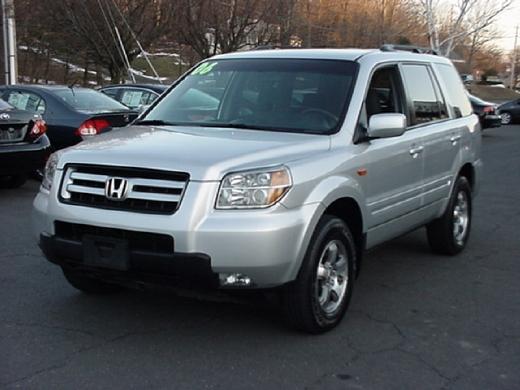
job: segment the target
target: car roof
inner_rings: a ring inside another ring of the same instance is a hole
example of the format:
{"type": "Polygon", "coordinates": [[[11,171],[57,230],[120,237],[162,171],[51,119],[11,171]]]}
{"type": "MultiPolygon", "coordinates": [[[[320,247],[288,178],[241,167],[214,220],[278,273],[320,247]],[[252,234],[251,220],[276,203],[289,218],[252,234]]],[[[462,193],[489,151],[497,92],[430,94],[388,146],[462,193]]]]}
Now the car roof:
{"type": "Polygon", "coordinates": [[[169,86],[170,85],[158,84],[147,84],[143,83],[137,84],[112,84],[106,85],[98,89],[101,90],[112,88],[138,88],[152,90],[156,92],[162,92],[166,90],[169,86]]]}
{"type": "Polygon", "coordinates": [[[63,90],[67,90],[71,88],[75,90],[93,90],[90,88],[82,87],[78,87],[74,86],[72,87],[65,85],[58,85],[54,84],[50,85],[36,84],[18,84],[14,85],[10,85],[2,86],[2,88],[17,89],[33,90],[37,90],[49,92],[53,92],[63,90]]]}
{"type": "Polygon", "coordinates": [[[385,51],[378,49],[352,49],[348,48],[342,49],[336,49],[332,48],[324,49],[296,49],[279,49],[253,50],[223,54],[212,57],[211,59],[252,59],[259,58],[274,59],[278,58],[295,59],[316,59],[333,60],[356,61],[362,59],[369,59],[374,62],[393,61],[424,61],[442,63],[452,63],[449,59],[436,55],[417,53],[401,50],[395,50],[385,51]]]}

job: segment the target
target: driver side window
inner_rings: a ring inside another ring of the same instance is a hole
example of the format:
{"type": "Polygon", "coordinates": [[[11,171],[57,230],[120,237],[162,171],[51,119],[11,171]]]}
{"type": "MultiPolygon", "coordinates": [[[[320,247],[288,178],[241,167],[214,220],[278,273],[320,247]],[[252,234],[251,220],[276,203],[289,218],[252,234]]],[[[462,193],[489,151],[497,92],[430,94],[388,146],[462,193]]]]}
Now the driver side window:
{"type": "Polygon", "coordinates": [[[402,89],[397,66],[391,66],[376,70],[372,77],[364,104],[362,119],[362,125],[367,129],[370,118],[373,115],[385,113],[404,113],[402,101],[402,89]]]}

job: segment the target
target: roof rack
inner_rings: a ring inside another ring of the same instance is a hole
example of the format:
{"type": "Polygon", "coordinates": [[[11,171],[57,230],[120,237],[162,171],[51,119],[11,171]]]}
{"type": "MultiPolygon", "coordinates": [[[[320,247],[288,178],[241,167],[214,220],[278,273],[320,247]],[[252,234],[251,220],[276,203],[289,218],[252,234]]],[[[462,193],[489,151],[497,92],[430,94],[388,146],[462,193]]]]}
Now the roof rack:
{"type": "Polygon", "coordinates": [[[249,51],[262,50],[269,50],[288,49],[301,49],[301,47],[287,45],[271,44],[266,44],[264,45],[258,45],[249,49],[249,51]]]}
{"type": "Polygon", "coordinates": [[[422,47],[410,45],[389,44],[385,44],[380,47],[380,50],[384,52],[403,51],[408,51],[413,53],[424,54],[439,55],[439,54],[436,50],[429,48],[422,47]]]}

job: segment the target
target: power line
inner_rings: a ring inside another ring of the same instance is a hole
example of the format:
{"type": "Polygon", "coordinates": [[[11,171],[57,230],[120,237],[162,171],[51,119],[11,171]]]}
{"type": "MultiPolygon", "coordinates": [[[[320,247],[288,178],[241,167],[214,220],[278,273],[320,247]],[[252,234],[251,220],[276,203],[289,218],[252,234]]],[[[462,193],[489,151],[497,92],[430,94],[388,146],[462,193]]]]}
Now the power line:
{"type": "MultiPolygon", "coordinates": [[[[130,66],[127,60],[126,53],[124,46],[118,42],[118,39],[112,29],[112,26],[106,14],[103,6],[100,0],[96,0],[101,11],[103,17],[106,23],[111,36],[122,61],[127,71],[127,73],[132,79],[135,84],[135,79],[133,75],[130,71],[130,66]]],[[[117,28],[112,16],[111,17],[113,24],[114,28],[117,28]]],[[[110,12],[110,9],[107,10],[110,12]]]]}
{"type": "Polygon", "coordinates": [[[130,32],[133,38],[136,42],[140,50],[144,57],[154,74],[159,83],[162,84],[162,81],[160,77],[155,68],[149,59],[147,54],[145,50],[143,48],[141,44],[133,30],[129,24],[127,20],[117,5],[115,1],[116,0],[112,0],[112,2],[115,8],[119,14],[124,23],[130,32]]]}

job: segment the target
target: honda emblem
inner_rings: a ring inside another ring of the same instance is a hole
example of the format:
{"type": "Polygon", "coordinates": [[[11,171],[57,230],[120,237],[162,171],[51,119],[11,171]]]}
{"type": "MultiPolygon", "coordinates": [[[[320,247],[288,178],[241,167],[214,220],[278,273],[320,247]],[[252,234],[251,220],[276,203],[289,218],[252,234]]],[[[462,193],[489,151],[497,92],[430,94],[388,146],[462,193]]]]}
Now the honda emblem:
{"type": "Polygon", "coordinates": [[[105,186],[105,194],[106,198],[116,201],[122,201],[126,199],[129,187],[127,179],[123,178],[116,177],[112,177],[107,180],[105,186]]]}

